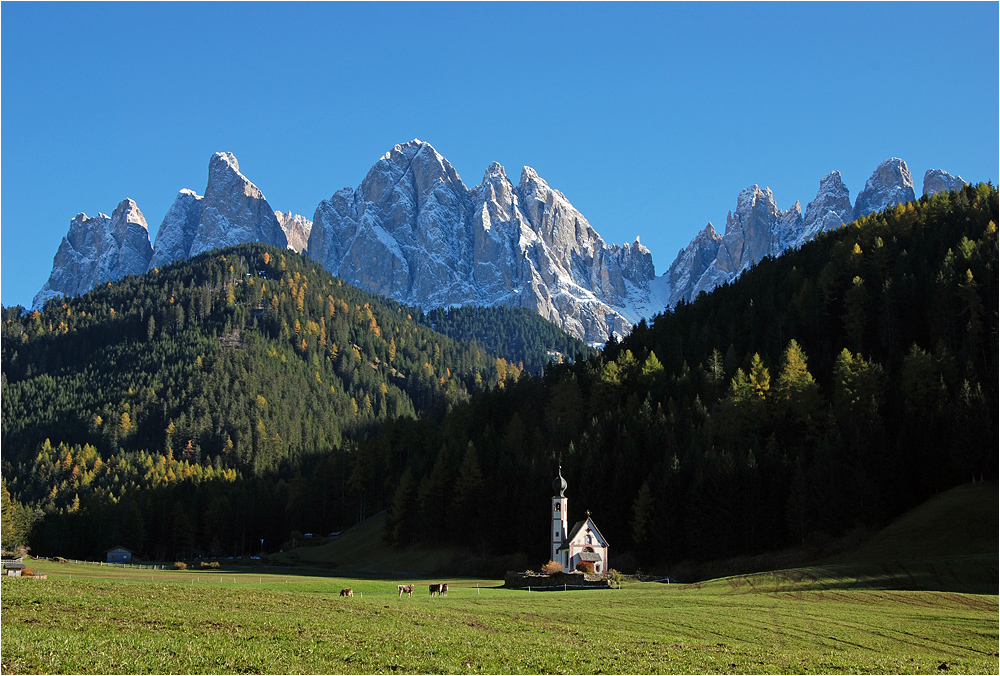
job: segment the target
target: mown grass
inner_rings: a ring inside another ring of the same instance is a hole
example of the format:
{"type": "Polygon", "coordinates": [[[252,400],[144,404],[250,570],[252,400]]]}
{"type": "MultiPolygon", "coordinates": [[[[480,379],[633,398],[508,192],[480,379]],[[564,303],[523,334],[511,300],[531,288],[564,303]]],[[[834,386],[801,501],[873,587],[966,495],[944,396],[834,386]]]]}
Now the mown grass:
{"type": "Polygon", "coordinates": [[[365,580],[258,572],[151,571],[38,562],[32,566],[50,577],[46,580],[2,580],[2,668],[5,673],[848,673],[928,673],[933,672],[998,673],[997,595],[882,589],[865,579],[840,577],[828,569],[785,571],[687,586],[633,583],[620,590],[529,592],[499,589],[497,581],[452,580],[448,597],[430,598],[425,584],[415,580],[365,580]],[[396,583],[416,582],[414,597],[397,599],[396,583]],[[336,594],[346,585],[355,589],[356,598],[341,598],[336,594]]]}

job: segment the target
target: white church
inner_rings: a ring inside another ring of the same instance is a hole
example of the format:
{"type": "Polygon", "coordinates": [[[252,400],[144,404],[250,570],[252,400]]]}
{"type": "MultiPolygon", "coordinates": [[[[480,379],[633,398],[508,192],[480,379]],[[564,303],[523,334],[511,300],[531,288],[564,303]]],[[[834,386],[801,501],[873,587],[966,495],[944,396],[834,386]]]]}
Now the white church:
{"type": "Polygon", "coordinates": [[[571,530],[568,526],[568,500],[564,494],[568,484],[561,474],[561,464],[558,476],[553,482],[553,488],[556,494],[552,499],[551,513],[552,519],[551,560],[562,564],[564,573],[575,571],[578,564],[582,562],[589,562],[593,564],[595,573],[602,573],[608,571],[608,544],[587,512],[587,519],[575,523],[571,530]]]}

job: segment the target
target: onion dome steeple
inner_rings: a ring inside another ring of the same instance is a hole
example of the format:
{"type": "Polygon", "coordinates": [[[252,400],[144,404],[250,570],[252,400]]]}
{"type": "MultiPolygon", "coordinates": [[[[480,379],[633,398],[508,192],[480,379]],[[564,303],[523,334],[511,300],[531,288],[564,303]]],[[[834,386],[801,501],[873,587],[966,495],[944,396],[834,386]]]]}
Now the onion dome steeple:
{"type": "Polygon", "coordinates": [[[556,493],[556,497],[565,497],[564,493],[568,485],[566,481],[561,474],[561,464],[560,464],[557,478],[553,482],[553,489],[556,493]]]}

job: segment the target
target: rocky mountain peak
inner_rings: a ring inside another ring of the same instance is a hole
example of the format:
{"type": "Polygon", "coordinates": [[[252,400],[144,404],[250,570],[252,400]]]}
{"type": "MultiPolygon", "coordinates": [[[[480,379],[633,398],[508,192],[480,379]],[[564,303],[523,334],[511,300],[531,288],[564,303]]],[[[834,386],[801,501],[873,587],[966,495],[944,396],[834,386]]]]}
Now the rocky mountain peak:
{"type": "Polygon", "coordinates": [[[510,183],[509,179],[506,174],[505,168],[498,162],[494,161],[489,166],[484,174],[481,184],[494,184],[498,182],[503,182],[510,183]]]}
{"type": "Polygon", "coordinates": [[[736,213],[736,220],[742,221],[749,217],[756,211],[768,214],[776,214],[778,210],[772,193],[769,187],[762,190],[756,184],[742,190],[738,195],[736,213]]]}
{"type": "Polygon", "coordinates": [[[288,240],[288,247],[300,254],[307,249],[309,236],[313,222],[298,214],[294,214],[290,211],[286,212],[276,211],[275,215],[288,240]]]}
{"type": "Polygon", "coordinates": [[[229,152],[217,152],[211,157],[209,165],[209,178],[205,193],[206,197],[213,197],[225,199],[229,196],[229,192],[235,187],[242,189],[242,196],[256,200],[265,200],[264,196],[257,186],[244,176],[239,169],[239,164],[235,156],[229,152]]]}
{"type": "Polygon", "coordinates": [[[961,189],[966,183],[961,176],[953,176],[948,172],[938,169],[929,169],[924,174],[922,195],[932,195],[938,192],[946,192],[961,189]]]}
{"type": "Polygon", "coordinates": [[[897,204],[904,203],[915,199],[912,178],[905,162],[898,158],[889,158],[881,163],[867,181],[864,189],[858,194],[853,213],[853,218],[857,219],[897,204]]]}
{"type": "Polygon", "coordinates": [[[824,176],[820,181],[819,189],[815,198],[807,205],[803,220],[802,231],[796,243],[799,246],[820,233],[839,227],[852,219],[853,211],[849,191],[843,181],[839,171],[833,171],[824,176]]]}
{"type": "Polygon", "coordinates": [[[489,229],[495,221],[510,222],[514,220],[514,213],[516,209],[517,198],[514,187],[507,176],[504,167],[497,162],[493,162],[487,169],[480,185],[473,190],[473,200],[478,205],[477,209],[479,213],[476,219],[483,228],[489,229]]]}
{"type": "Polygon", "coordinates": [[[147,270],[152,254],[152,250],[146,220],[133,199],[125,198],[113,212],[109,223],[110,231],[118,246],[117,254],[110,255],[118,260],[109,261],[108,266],[109,280],[130,274],[142,274],[147,270]]]}
{"type": "MultiPolygon", "coordinates": [[[[130,198],[126,198],[120,202],[112,214],[112,222],[117,222],[123,226],[129,224],[134,224],[148,230],[148,225],[136,202],[130,198]]],[[[123,232],[125,228],[118,228],[123,232]]]]}
{"type": "Polygon", "coordinates": [[[220,152],[213,155],[209,164],[209,177],[204,196],[200,203],[200,218],[196,234],[190,246],[188,255],[195,255],[207,250],[256,241],[283,247],[287,247],[287,238],[262,192],[238,170],[239,165],[232,153],[220,152]]]}
{"type": "Polygon", "coordinates": [[[150,269],[162,267],[176,260],[183,260],[189,257],[192,244],[197,234],[201,213],[201,201],[203,197],[189,189],[181,189],[165,215],[157,232],[150,264],[150,269]]]}
{"type": "Polygon", "coordinates": [[[529,166],[524,165],[522,169],[519,181],[519,187],[524,186],[531,182],[541,180],[536,170],[529,166]]]}
{"type": "Polygon", "coordinates": [[[63,239],[53,261],[53,268],[48,279],[33,301],[33,309],[39,309],[51,298],[65,295],[70,296],[84,293],[99,284],[133,274],[143,274],[147,269],[152,253],[146,221],[135,202],[125,198],[115,209],[110,217],[103,213],[92,218],[81,212],[71,220],[68,233],[63,239]]]}
{"type": "Polygon", "coordinates": [[[640,244],[608,247],[560,191],[552,189],[531,167],[523,167],[519,184],[513,187],[503,166],[495,162],[486,169],[481,184],[469,190],[449,162],[429,144],[416,140],[396,146],[375,163],[356,191],[346,189],[319,203],[308,243],[308,255],[345,280],[372,291],[425,307],[466,304],[505,304],[532,308],[572,333],[592,342],[603,342],[611,331],[622,335],[639,316],[624,318],[630,290],[644,289],[653,274],[651,253],[640,244]]]}
{"type": "MultiPolygon", "coordinates": [[[[681,300],[691,301],[702,291],[709,291],[731,280],[765,255],[776,256],[788,248],[801,246],[821,232],[833,229],[868,214],[914,199],[911,175],[904,161],[898,158],[891,158],[879,164],[852,207],[849,192],[839,171],[832,171],[821,178],[818,193],[803,212],[798,201],[784,213],[776,208],[771,191],[755,185],[741,191],[737,199],[737,209],[727,215],[725,234],[720,238],[711,223],[693,238],[690,244],[680,252],[665,274],[650,285],[651,292],[664,299],[669,308],[681,300]]],[[[925,190],[946,189],[955,184],[945,172],[929,171],[925,177],[925,190]]]]}
{"type": "Polygon", "coordinates": [[[776,227],[780,222],[782,214],[777,207],[770,188],[760,189],[757,184],[742,190],[738,195],[736,212],[730,212],[727,218],[726,227],[716,266],[727,273],[735,274],[769,253],[776,227]]]}
{"type": "Polygon", "coordinates": [[[210,160],[209,171],[211,177],[213,172],[222,171],[239,171],[239,163],[235,156],[230,152],[215,152],[210,160]]]}
{"type": "Polygon", "coordinates": [[[203,197],[189,189],[181,189],[163,220],[158,230],[150,266],[158,267],[213,249],[249,242],[261,242],[283,247],[287,246],[288,238],[259,188],[240,172],[237,158],[230,152],[217,152],[209,159],[208,180],[203,197]]]}
{"type": "Polygon", "coordinates": [[[447,185],[457,192],[463,192],[465,188],[458,174],[448,161],[435,150],[431,144],[415,139],[407,143],[396,145],[370,169],[359,189],[365,202],[381,204],[391,201],[403,208],[417,207],[422,199],[441,185],[447,185]],[[404,206],[416,199],[416,204],[405,207],[404,206]]]}

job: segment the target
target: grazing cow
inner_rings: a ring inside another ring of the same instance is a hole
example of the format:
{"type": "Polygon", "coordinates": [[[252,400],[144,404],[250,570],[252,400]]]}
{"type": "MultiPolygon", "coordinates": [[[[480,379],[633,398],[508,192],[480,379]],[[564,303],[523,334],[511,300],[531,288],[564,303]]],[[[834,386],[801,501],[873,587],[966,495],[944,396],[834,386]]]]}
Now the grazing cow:
{"type": "Polygon", "coordinates": [[[340,592],[340,596],[343,597],[352,597],[354,596],[353,592],[353,588],[345,588],[347,589],[342,589],[340,592]]]}
{"type": "Polygon", "coordinates": [[[432,596],[436,594],[440,594],[442,585],[438,583],[430,584],[429,587],[430,595],[432,596]]]}
{"type": "Polygon", "coordinates": [[[440,589],[439,594],[442,594],[447,595],[448,591],[448,585],[447,583],[443,583],[440,585],[440,589]]]}
{"type": "Polygon", "coordinates": [[[399,595],[399,599],[404,592],[410,597],[414,590],[414,585],[410,584],[411,585],[398,585],[399,595]]]}

